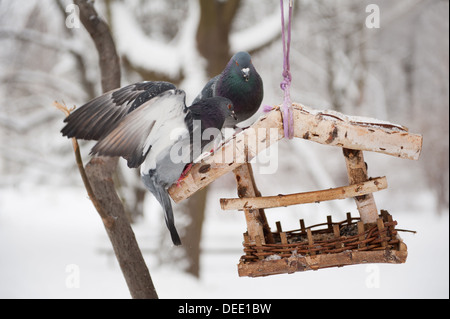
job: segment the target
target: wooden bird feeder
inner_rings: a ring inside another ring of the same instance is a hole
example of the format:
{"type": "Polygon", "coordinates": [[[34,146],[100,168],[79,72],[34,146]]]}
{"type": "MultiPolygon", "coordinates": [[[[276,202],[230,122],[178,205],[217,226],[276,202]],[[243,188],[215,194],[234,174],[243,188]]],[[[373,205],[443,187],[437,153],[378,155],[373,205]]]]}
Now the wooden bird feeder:
{"type": "Polygon", "coordinates": [[[407,159],[418,160],[422,146],[422,135],[409,133],[403,126],[368,118],[351,117],[332,111],[319,111],[297,104],[292,104],[294,120],[294,136],[322,144],[341,147],[345,159],[349,185],[330,189],[301,193],[262,197],[257,188],[249,161],[262,151],[284,137],[282,115],[278,106],[263,116],[249,128],[236,135],[215,152],[194,165],[179,185],[173,185],[168,191],[175,202],[180,202],[228,172],[233,171],[236,177],[238,198],[221,199],[220,203],[222,210],[236,210],[244,212],[248,230],[244,234],[244,253],[238,265],[238,275],[254,277],[365,263],[405,263],[407,256],[407,247],[400,238],[395,227],[397,223],[388,212],[383,210],[379,213],[372,193],[387,188],[386,177],[369,178],[362,151],[371,151],[407,159]],[[347,198],[354,197],[359,214],[356,218],[347,213],[347,220],[335,222],[330,215],[325,223],[306,227],[304,220],[300,218],[298,229],[283,231],[280,221],[276,223],[276,231],[271,231],[267,221],[264,209],[347,198]]]}

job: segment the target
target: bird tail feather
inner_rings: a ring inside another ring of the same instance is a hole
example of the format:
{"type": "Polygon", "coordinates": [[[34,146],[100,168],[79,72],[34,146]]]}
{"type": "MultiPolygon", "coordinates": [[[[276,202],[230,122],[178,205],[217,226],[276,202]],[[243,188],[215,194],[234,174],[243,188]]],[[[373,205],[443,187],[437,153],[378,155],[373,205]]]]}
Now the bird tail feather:
{"type": "Polygon", "coordinates": [[[173,212],[171,202],[168,194],[166,190],[161,187],[157,188],[161,189],[160,194],[160,202],[165,212],[165,221],[168,228],[174,245],[178,246],[181,245],[181,241],[178,233],[175,226],[173,212]]]}
{"type": "Polygon", "coordinates": [[[143,176],[144,183],[147,187],[157,199],[160,203],[164,210],[165,216],[165,221],[168,229],[170,233],[173,244],[177,246],[181,245],[181,240],[175,226],[172,205],[167,190],[162,186],[157,183],[155,183],[152,177],[148,175],[143,176]]]}

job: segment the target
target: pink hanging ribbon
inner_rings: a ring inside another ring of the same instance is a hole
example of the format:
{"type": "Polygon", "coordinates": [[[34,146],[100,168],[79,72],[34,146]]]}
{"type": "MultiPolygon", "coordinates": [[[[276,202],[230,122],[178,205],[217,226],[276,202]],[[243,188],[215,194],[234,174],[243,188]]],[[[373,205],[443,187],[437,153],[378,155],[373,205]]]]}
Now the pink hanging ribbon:
{"type": "Polygon", "coordinates": [[[281,88],[284,92],[284,99],[282,109],[283,114],[283,118],[284,134],[286,138],[292,139],[294,134],[294,125],[292,109],[292,105],[290,97],[290,88],[292,77],[290,71],[290,65],[289,58],[290,50],[291,34],[291,30],[292,8],[293,10],[292,0],[288,0],[289,2],[289,10],[288,31],[287,42],[286,44],[285,34],[284,9],[283,4],[284,0],[280,0],[281,12],[282,33],[283,51],[284,58],[283,69],[283,80],[280,85],[281,88]]]}

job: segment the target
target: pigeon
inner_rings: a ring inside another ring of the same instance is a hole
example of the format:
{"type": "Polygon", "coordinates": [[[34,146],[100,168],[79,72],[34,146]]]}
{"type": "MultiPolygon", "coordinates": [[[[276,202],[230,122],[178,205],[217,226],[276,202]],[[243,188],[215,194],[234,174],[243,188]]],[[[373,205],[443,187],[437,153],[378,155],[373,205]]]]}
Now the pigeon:
{"type": "Polygon", "coordinates": [[[232,101],[223,97],[210,97],[197,102],[187,107],[185,101],[186,93],[167,82],[148,82],[134,84],[108,92],[92,100],[73,112],[65,119],[66,125],[61,131],[64,136],[80,139],[92,139],[97,141],[91,151],[91,155],[112,156],[120,156],[126,159],[130,168],[140,167],[142,181],[146,187],[155,197],[164,209],[166,223],[174,245],[181,245],[181,241],[175,226],[171,201],[167,189],[183,175],[186,166],[192,162],[220,136],[220,132],[227,117],[235,117],[232,101]]]}
{"type": "Polygon", "coordinates": [[[261,104],[263,97],[263,83],[261,78],[251,61],[251,56],[246,52],[238,52],[229,61],[222,73],[209,80],[200,93],[195,99],[194,103],[206,98],[217,96],[225,97],[232,101],[237,118],[237,120],[230,117],[226,119],[224,127],[236,128],[236,124],[247,120],[257,112],[261,104]]]}

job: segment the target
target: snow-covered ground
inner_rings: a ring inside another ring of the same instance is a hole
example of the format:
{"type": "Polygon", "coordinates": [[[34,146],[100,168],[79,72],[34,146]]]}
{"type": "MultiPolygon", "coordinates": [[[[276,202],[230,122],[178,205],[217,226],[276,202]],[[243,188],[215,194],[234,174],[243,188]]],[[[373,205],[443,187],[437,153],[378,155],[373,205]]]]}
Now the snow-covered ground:
{"type": "MultiPolygon", "coordinates": [[[[143,251],[155,285],[160,298],[449,298],[449,225],[448,214],[437,216],[426,211],[421,212],[391,211],[401,228],[416,230],[418,234],[404,233],[400,234],[408,246],[409,255],[407,262],[401,265],[360,265],[260,278],[238,278],[236,265],[242,252],[241,240],[245,225],[241,213],[217,211],[218,204],[209,200],[208,207],[217,207],[209,210],[204,230],[204,253],[201,261],[202,271],[200,280],[180,272],[176,267],[159,267],[155,256],[149,252],[154,217],[147,218],[133,228],[143,251]]],[[[0,189],[0,298],[129,298],[128,290],[111,249],[101,222],[82,188],[40,188],[23,186],[0,189]]],[[[423,201],[431,200],[430,196],[424,195],[423,201]]],[[[272,218],[268,212],[269,223],[272,218]]]]}

